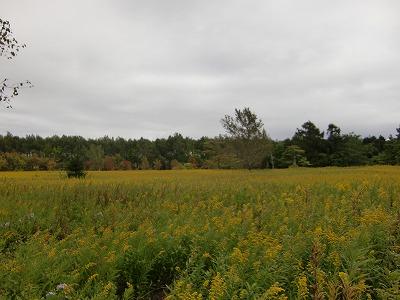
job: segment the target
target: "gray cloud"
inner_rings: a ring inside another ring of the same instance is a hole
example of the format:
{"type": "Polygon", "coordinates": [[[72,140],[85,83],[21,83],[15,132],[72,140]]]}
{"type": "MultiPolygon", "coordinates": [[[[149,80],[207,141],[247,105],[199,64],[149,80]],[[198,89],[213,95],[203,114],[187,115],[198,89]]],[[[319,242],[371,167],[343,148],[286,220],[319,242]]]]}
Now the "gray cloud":
{"type": "Polygon", "coordinates": [[[28,78],[36,85],[33,89],[26,90],[14,101],[12,110],[0,109],[0,132],[9,131],[16,134],[36,133],[41,135],[62,134],[78,134],[86,136],[162,137],[177,131],[189,136],[216,135],[223,132],[218,120],[236,107],[251,106],[263,120],[270,135],[274,138],[290,137],[303,122],[310,119],[324,130],[330,121],[340,126],[345,132],[354,131],[361,134],[391,134],[400,121],[400,81],[400,36],[400,3],[395,0],[364,0],[344,1],[312,0],[298,1],[224,0],[207,2],[198,0],[146,0],[30,1],[25,0],[2,3],[2,17],[10,20],[17,38],[29,45],[14,61],[1,60],[1,76],[17,80],[28,78]]]}

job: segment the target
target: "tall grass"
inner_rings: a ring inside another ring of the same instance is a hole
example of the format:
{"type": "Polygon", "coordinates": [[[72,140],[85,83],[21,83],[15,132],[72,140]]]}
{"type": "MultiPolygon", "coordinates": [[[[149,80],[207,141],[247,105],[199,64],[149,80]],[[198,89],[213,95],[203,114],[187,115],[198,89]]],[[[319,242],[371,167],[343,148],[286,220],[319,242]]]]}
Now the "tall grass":
{"type": "Polygon", "coordinates": [[[400,167],[369,167],[363,168],[292,169],[288,170],[236,171],[205,170],[108,172],[90,172],[86,180],[68,179],[56,172],[20,172],[0,173],[0,297],[7,299],[321,299],[399,299],[400,293],[400,167]]]}

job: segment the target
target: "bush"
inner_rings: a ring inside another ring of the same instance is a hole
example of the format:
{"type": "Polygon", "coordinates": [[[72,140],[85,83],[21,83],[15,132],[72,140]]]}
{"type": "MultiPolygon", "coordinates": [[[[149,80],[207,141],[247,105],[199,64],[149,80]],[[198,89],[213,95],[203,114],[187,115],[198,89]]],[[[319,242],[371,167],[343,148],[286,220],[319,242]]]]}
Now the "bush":
{"type": "Polygon", "coordinates": [[[66,169],[68,178],[83,178],[86,176],[86,172],[84,170],[84,161],[78,157],[74,157],[67,162],[66,169]]]}
{"type": "Polygon", "coordinates": [[[170,162],[170,166],[172,170],[176,170],[183,169],[184,167],[178,160],[174,159],[170,162]]]}
{"type": "Polygon", "coordinates": [[[123,170],[132,170],[132,163],[128,160],[123,160],[120,164],[120,169],[123,170]]]}

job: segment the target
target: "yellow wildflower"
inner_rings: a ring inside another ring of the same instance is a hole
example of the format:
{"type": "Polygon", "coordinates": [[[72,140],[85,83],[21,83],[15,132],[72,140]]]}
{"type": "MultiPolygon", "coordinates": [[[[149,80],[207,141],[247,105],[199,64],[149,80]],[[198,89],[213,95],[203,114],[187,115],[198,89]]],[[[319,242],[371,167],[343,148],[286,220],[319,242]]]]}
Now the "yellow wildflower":
{"type": "Polygon", "coordinates": [[[284,292],[285,290],[279,286],[279,283],[274,283],[263,295],[261,298],[263,300],[287,300],[287,298],[284,294],[284,292]]]}
{"type": "Polygon", "coordinates": [[[298,277],[297,282],[297,290],[298,299],[307,299],[309,294],[307,279],[306,275],[304,274],[302,274],[298,277]]]}
{"type": "Polygon", "coordinates": [[[209,295],[211,300],[215,300],[219,299],[224,296],[224,295],[226,291],[226,284],[223,278],[220,274],[219,271],[214,277],[212,280],[211,284],[210,291],[209,295]]]}

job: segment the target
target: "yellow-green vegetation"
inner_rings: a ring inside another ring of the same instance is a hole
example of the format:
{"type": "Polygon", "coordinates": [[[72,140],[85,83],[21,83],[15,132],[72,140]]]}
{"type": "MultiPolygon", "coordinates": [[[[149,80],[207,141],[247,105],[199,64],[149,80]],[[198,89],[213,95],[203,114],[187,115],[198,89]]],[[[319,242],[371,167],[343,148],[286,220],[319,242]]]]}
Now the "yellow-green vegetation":
{"type": "Polygon", "coordinates": [[[20,172],[0,173],[0,298],[9,299],[284,299],[400,299],[400,167],[365,167],[361,168],[294,169],[283,170],[237,171],[210,170],[90,172],[86,179],[68,179],[56,172],[20,172]]]}

